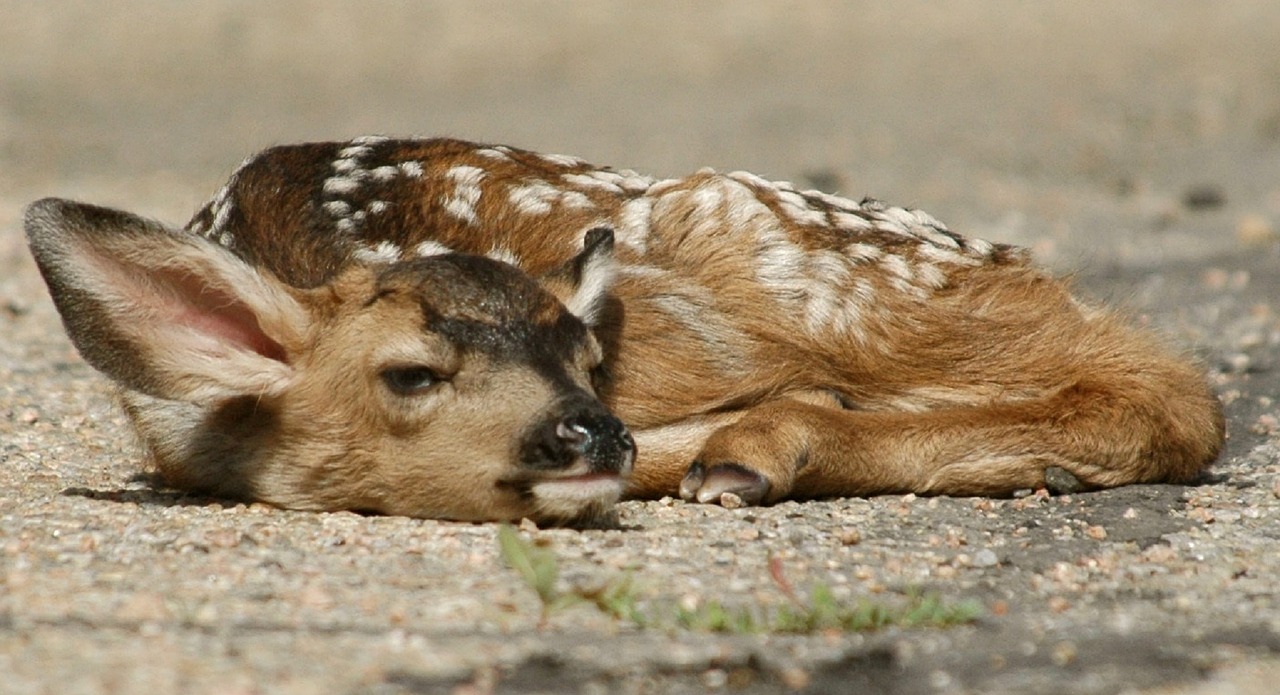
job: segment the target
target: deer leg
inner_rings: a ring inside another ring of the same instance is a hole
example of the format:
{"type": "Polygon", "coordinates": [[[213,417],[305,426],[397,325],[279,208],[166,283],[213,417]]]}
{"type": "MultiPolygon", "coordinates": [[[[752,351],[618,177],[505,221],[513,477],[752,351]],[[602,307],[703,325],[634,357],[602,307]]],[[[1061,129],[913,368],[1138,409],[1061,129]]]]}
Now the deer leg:
{"type": "Polygon", "coordinates": [[[632,434],[636,444],[636,459],[626,495],[632,498],[654,498],[675,493],[693,460],[713,433],[730,426],[743,416],[744,411],[734,411],[690,418],[669,425],[639,430],[633,429],[632,434]]]}
{"type": "MultiPolygon", "coordinates": [[[[756,409],[719,412],[696,416],[664,426],[631,430],[637,446],[637,457],[627,496],[634,498],[649,498],[675,494],[685,479],[691,464],[706,445],[709,438],[720,431],[732,428],[734,424],[756,409]]],[[[835,408],[841,407],[838,397],[827,391],[816,390],[790,393],[783,400],[835,408]]]]}
{"type": "Polygon", "coordinates": [[[711,434],[680,485],[683,499],[714,503],[730,492],[746,503],[771,503],[786,498],[910,492],[957,495],[1000,495],[1044,485],[1046,468],[1062,468],[1092,489],[1141,482],[1184,482],[1193,480],[1216,455],[1222,426],[1201,396],[1164,394],[1124,386],[1079,383],[1044,398],[915,412],[844,411],[793,400],[771,401],[746,411],[735,422],[711,434]]]}

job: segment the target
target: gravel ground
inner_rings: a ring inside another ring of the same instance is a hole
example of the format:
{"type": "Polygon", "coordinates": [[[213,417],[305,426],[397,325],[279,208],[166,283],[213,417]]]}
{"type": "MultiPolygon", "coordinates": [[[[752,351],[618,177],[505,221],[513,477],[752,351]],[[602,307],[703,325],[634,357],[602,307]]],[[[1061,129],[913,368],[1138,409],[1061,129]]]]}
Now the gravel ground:
{"type": "Polygon", "coordinates": [[[0,3],[0,360],[0,693],[95,693],[776,692],[1272,693],[1280,672],[1280,292],[1280,43],[1280,6],[1267,2],[1004,3],[1000,2],[894,3],[892,11],[855,3],[616,4],[311,6],[297,2],[184,4],[0,3]],[[893,628],[862,634],[724,634],[634,626],[577,606],[540,623],[538,599],[499,558],[495,526],[280,510],[177,495],[150,485],[107,385],[73,353],[25,250],[17,227],[22,204],[41,195],[76,196],[181,222],[245,154],[271,142],[344,137],[362,132],[443,133],[584,155],[596,161],[675,175],[711,163],[925,207],[963,232],[1028,245],[1055,268],[1076,269],[1084,292],[1116,301],[1202,358],[1228,410],[1229,448],[1203,485],[1138,487],[1057,497],[1036,493],[1010,500],[880,497],[731,510],[666,501],[623,503],[617,530],[521,529],[560,558],[563,586],[589,587],[629,573],[643,606],[781,605],[787,600],[770,575],[771,558],[801,590],[822,582],[841,599],[893,599],[912,586],[983,605],[976,624],[945,629],[893,628]]]}

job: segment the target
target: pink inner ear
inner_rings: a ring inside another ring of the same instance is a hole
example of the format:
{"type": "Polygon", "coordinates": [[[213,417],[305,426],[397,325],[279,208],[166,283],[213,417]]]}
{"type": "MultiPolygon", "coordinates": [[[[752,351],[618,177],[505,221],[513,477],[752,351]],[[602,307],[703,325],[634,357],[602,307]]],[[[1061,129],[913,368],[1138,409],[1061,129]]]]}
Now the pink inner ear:
{"type": "Polygon", "coordinates": [[[256,315],[250,307],[233,294],[204,282],[198,276],[175,269],[166,269],[155,274],[153,278],[172,292],[170,297],[174,303],[167,308],[175,322],[192,327],[223,342],[246,349],[273,360],[288,363],[287,354],[283,346],[263,331],[256,315]]]}

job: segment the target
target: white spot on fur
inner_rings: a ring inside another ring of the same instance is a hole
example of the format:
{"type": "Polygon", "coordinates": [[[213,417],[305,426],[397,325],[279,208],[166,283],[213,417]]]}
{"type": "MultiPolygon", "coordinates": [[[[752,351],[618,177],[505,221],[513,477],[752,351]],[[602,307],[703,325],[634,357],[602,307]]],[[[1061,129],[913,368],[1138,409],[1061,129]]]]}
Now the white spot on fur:
{"type": "Polygon", "coordinates": [[[882,205],[872,214],[877,223],[876,227],[881,230],[903,235],[910,235],[910,228],[912,221],[902,208],[886,208],[882,205]]]}
{"type": "Polygon", "coordinates": [[[451,168],[445,173],[446,177],[454,181],[459,186],[477,186],[485,178],[486,174],[485,170],[478,167],[466,165],[460,165],[451,168]]]}
{"type": "Polygon", "coordinates": [[[584,160],[574,156],[559,154],[541,154],[540,158],[544,161],[551,164],[564,167],[575,167],[585,164],[584,160]]]}
{"type": "Polygon", "coordinates": [[[845,256],[857,262],[870,262],[878,260],[884,253],[883,248],[879,247],[874,244],[858,242],[845,245],[845,256]]]}
{"type": "Polygon", "coordinates": [[[841,287],[848,281],[850,272],[848,260],[834,251],[819,251],[812,253],[809,257],[809,263],[810,271],[814,280],[820,283],[836,287],[841,287]]]}
{"type": "Polygon", "coordinates": [[[475,154],[482,157],[499,161],[510,161],[510,156],[505,152],[495,148],[481,148],[474,151],[475,154]]]}
{"type": "Polygon", "coordinates": [[[716,217],[724,201],[724,189],[715,182],[708,182],[697,187],[690,195],[695,208],[695,213],[700,221],[704,221],[708,218],[716,217]]]}
{"type": "Polygon", "coordinates": [[[514,252],[504,247],[496,246],[485,254],[487,258],[521,268],[521,262],[514,252]]]}
{"type": "Polygon", "coordinates": [[[723,177],[719,179],[725,202],[722,215],[724,224],[733,230],[748,229],[751,225],[774,224],[776,219],[771,210],[761,202],[753,189],[734,179],[723,177]]]}
{"type": "Polygon", "coordinates": [[[778,194],[779,206],[783,213],[796,224],[805,225],[827,225],[826,212],[812,208],[807,200],[801,194],[788,190],[779,190],[778,194]]]}
{"type": "Polygon", "coordinates": [[[446,197],[444,202],[445,210],[451,215],[468,224],[476,224],[478,219],[475,207],[482,195],[482,190],[478,184],[487,176],[484,170],[476,167],[463,165],[453,167],[446,172],[445,176],[455,182],[455,189],[452,195],[446,197]]]}
{"type": "Polygon", "coordinates": [[[338,159],[331,163],[331,167],[337,174],[346,174],[359,168],[359,162],[354,159],[338,159]]]}
{"type": "Polygon", "coordinates": [[[426,257],[449,254],[454,252],[452,249],[434,240],[428,240],[420,243],[414,249],[415,254],[420,257],[426,257]]]}
{"type": "Polygon", "coordinates": [[[385,183],[394,179],[400,174],[401,170],[398,166],[386,165],[371,169],[370,174],[373,179],[381,183],[385,183]]]}
{"type": "Polygon", "coordinates": [[[930,289],[940,289],[947,284],[947,277],[945,273],[936,266],[930,263],[918,263],[916,266],[916,275],[921,285],[930,289]]]}
{"type": "Polygon", "coordinates": [[[407,177],[415,179],[420,178],[423,174],[423,168],[420,162],[414,161],[407,161],[399,163],[398,167],[407,177]]]}
{"type": "Polygon", "coordinates": [[[857,202],[847,198],[817,190],[804,191],[804,195],[820,200],[824,203],[840,211],[851,212],[860,210],[861,206],[857,202]]]}
{"type": "Polygon", "coordinates": [[[910,266],[902,256],[894,254],[888,254],[883,259],[882,266],[891,274],[903,280],[908,281],[912,280],[913,274],[910,266]]]}
{"type": "Polygon", "coordinates": [[[384,263],[391,263],[399,260],[401,256],[401,249],[396,245],[389,241],[383,241],[372,247],[360,247],[355,250],[354,255],[357,259],[369,263],[379,264],[384,263]]]}
{"type": "Polygon", "coordinates": [[[745,171],[735,171],[728,174],[727,176],[743,184],[762,190],[776,190],[777,186],[772,182],[754,173],[745,171]]]}
{"type": "Polygon", "coordinates": [[[887,280],[892,287],[901,292],[920,298],[928,297],[926,291],[916,284],[916,269],[905,259],[901,256],[893,254],[888,254],[881,260],[881,265],[888,273],[887,280]]]}
{"type": "Polygon", "coordinates": [[[359,144],[342,149],[338,153],[339,159],[355,159],[365,157],[372,153],[372,149],[367,146],[359,144]]]}
{"type": "Polygon", "coordinates": [[[861,216],[851,212],[838,211],[831,213],[831,217],[836,226],[845,231],[853,232],[866,231],[875,228],[872,223],[861,216]]]}
{"type": "Polygon", "coordinates": [[[775,225],[763,225],[757,230],[756,241],[756,278],[768,291],[779,299],[793,302],[803,300],[809,288],[809,280],[806,272],[807,254],[803,248],[791,241],[784,229],[775,225]]]}
{"type": "Polygon", "coordinates": [[[322,206],[325,211],[334,217],[345,217],[351,214],[352,209],[350,204],[344,201],[336,200],[325,202],[322,206]]]}
{"type": "Polygon", "coordinates": [[[825,328],[841,335],[851,335],[860,342],[865,342],[866,336],[862,323],[864,297],[856,290],[851,292],[849,288],[851,271],[848,258],[835,251],[818,251],[809,256],[809,269],[812,280],[807,290],[808,300],[805,307],[806,326],[810,333],[818,333],[825,328]]]}
{"type": "Polygon", "coordinates": [[[643,175],[628,169],[624,169],[617,172],[623,177],[619,184],[625,191],[632,193],[642,193],[648,190],[655,180],[651,177],[643,175]]]}
{"type": "Polygon", "coordinates": [[[323,192],[329,195],[344,195],[352,193],[359,189],[360,185],[359,179],[347,176],[334,176],[325,180],[322,187],[323,192]]]}
{"type": "Polygon", "coordinates": [[[571,191],[563,193],[560,197],[560,202],[565,208],[582,210],[595,208],[595,205],[590,198],[583,193],[578,191],[571,191]]]}
{"type": "Polygon", "coordinates": [[[392,205],[386,201],[376,200],[369,202],[366,208],[370,214],[379,214],[384,212],[392,205]]]}
{"type": "Polygon", "coordinates": [[[672,189],[677,187],[685,183],[685,179],[666,179],[653,183],[648,189],[648,194],[652,196],[658,196],[666,194],[672,189]]]}
{"type": "Polygon", "coordinates": [[[619,173],[605,169],[599,169],[597,170],[591,170],[584,172],[585,175],[599,181],[615,185],[620,187],[622,181],[624,177],[619,173]]]}
{"type": "Polygon", "coordinates": [[[971,256],[964,255],[955,251],[932,244],[922,244],[917,250],[918,255],[932,262],[966,266],[974,266],[981,265],[982,261],[971,256]]]}
{"type": "Polygon", "coordinates": [[[588,189],[604,190],[613,193],[619,194],[623,192],[619,185],[610,181],[600,179],[595,176],[598,172],[593,172],[593,174],[563,174],[560,178],[566,183],[588,189]]]}
{"type": "Polygon", "coordinates": [[[352,145],[374,145],[389,141],[389,137],[382,135],[370,134],[357,137],[351,140],[352,145]]]}
{"type": "Polygon", "coordinates": [[[652,197],[639,197],[628,201],[621,206],[616,220],[615,229],[616,240],[620,243],[625,244],[642,253],[646,251],[648,238],[650,231],[650,220],[652,211],[653,201],[652,197]]]}
{"type": "Polygon", "coordinates": [[[521,185],[508,188],[508,201],[524,214],[543,215],[551,211],[553,202],[560,196],[560,190],[543,181],[535,179],[521,185]]]}
{"type": "Polygon", "coordinates": [[[994,248],[993,244],[985,240],[981,239],[972,238],[965,241],[965,246],[972,251],[982,256],[988,256],[993,252],[994,248]]]}
{"type": "Polygon", "coordinates": [[[920,225],[933,228],[936,230],[944,231],[949,228],[926,211],[918,210],[911,210],[920,225]]]}
{"type": "Polygon", "coordinates": [[[951,236],[941,233],[937,227],[930,226],[921,226],[914,229],[917,236],[923,240],[934,246],[952,249],[960,249],[959,242],[951,236]]]}

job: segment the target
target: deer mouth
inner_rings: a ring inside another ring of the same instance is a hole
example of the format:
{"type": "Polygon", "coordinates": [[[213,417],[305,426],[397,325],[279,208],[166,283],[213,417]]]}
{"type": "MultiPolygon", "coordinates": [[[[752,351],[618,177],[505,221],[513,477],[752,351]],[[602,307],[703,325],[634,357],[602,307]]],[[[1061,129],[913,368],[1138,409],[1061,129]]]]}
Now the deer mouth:
{"type": "Polygon", "coordinates": [[[614,502],[619,498],[626,484],[626,479],[621,473],[605,472],[589,472],[584,474],[550,477],[533,483],[530,488],[534,495],[542,498],[551,497],[561,499],[598,500],[611,498],[614,502]]]}
{"type": "Polygon", "coordinates": [[[591,471],[574,474],[549,476],[527,481],[525,488],[528,502],[533,506],[531,517],[540,524],[546,523],[578,527],[594,527],[601,524],[607,525],[616,518],[614,506],[620,499],[627,485],[628,476],[618,472],[591,471]]]}

